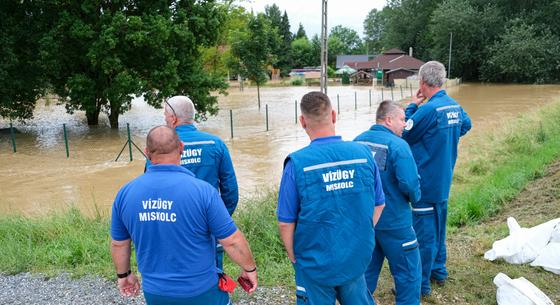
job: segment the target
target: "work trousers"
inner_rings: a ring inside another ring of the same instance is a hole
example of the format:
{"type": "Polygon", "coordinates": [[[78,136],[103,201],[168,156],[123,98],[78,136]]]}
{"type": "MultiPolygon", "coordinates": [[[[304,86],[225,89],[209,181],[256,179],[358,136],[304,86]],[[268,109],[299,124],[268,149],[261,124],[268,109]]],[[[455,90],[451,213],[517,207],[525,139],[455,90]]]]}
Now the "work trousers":
{"type": "Polygon", "coordinates": [[[197,296],[185,298],[175,297],[170,297],[157,295],[144,292],[144,296],[147,304],[150,305],[232,305],[228,293],[220,290],[217,285],[197,296]]]}

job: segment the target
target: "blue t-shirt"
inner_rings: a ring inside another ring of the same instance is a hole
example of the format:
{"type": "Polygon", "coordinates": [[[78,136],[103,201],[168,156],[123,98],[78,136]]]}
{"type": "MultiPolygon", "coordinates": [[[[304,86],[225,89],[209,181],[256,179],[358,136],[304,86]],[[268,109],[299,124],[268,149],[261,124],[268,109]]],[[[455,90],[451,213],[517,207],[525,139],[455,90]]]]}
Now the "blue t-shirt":
{"type": "MultiPolygon", "coordinates": [[[[297,222],[300,204],[300,201],[295,179],[294,167],[292,161],[290,159],[285,165],[279,191],[277,214],[278,221],[286,223],[293,223],[297,222]]],[[[385,204],[385,199],[382,187],[381,179],[377,167],[375,169],[375,177],[376,181],[375,186],[375,206],[379,206],[385,204]]],[[[341,136],[332,136],[330,137],[318,138],[313,140],[309,145],[318,145],[336,142],[342,142],[341,136]]]]}
{"type": "Polygon", "coordinates": [[[445,90],[440,90],[430,98],[430,100],[420,107],[413,103],[408,106],[405,112],[407,121],[407,125],[401,137],[408,142],[417,165],[421,180],[422,202],[436,203],[443,202],[448,200],[452,177],[457,155],[457,149],[460,137],[466,134],[472,128],[471,119],[458,103],[446,94],[445,90]]]}
{"type": "Polygon", "coordinates": [[[386,199],[386,205],[375,229],[378,230],[388,230],[404,228],[412,226],[412,212],[409,202],[414,203],[420,201],[420,188],[418,172],[413,156],[407,143],[383,125],[373,125],[369,130],[364,132],[357,137],[354,141],[365,144],[374,153],[374,157],[380,172],[384,192],[386,199]]]}
{"type": "Polygon", "coordinates": [[[191,172],[177,165],[151,165],[144,174],[125,185],[117,194],[112,209],[111,235],[114,240],[123,240],[132,239],[136,253],[139,271],[142,275],[142,288],[149,293],[172,297],[192,297],[204,292],[217,284],[218,278],[215,262],[215,238],[224,239],[236,232],[237,228],[228,213],[216,189],[204,181],[195,178],[191,172]]]}

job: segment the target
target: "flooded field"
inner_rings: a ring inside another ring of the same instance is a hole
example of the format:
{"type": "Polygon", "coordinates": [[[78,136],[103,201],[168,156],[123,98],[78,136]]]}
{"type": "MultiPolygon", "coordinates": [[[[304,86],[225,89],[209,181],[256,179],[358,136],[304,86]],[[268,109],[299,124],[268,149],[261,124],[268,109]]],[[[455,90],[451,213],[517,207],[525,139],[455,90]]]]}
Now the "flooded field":
{"type": "MultiPolygon", "coordinates": [[[[144,165],[143,156],[133,148],[134,162],[128,162],[128,147],[117,163],[113,161],[127,140],[126,123],[130,124],[133,141],[143,150],[147,131],[154,126],[164,123],[162,109],[154,109],[139,99],[134,101],[132,109],[120,117],[120,130],[110,130],[105,115],[100,116],[101,126],[92,128],[87,126],[84,114],[79,112],[73,115],[66,114],[64,107],[48,101],[37,106],[34,119],[25,124],[13,123],[17,130],[17,153],[13,153],[8,132],[0,133],[0,213],[16,212],[36,216],[74,204],[87,213],[108,213],[117,190],[126,182],[142,173],[144,165]],[[68,127],[70,158],[66,159],[62,123],[68,127]]],[[[246,197],[278,185],[284,157],[290,152],[308,144],[307,134],[295,123],[295,101],[307,92],[318,88],[303,87],[261,88],[262,106],[258,108],[255,88],[246,88],[244,92],[231,88],[229,95],[219,98],[221,111],[217,116],[199,124],[199,128],[216,134],[224,139],[230,150],[237,173],[241,196],[246,197]],[[233,115],[233,139],[230,133],[230,108],[233,115]],[[269,131],[266,131],[266,108],[268,104],[269,131]]],[[[560,86],[492,85],[464,84],[458,87],[449,88],[448,92],[461,104],[473,119],[474,128],[481,129],[548,102],[559,99],[560,86]]],[[[336,131],[346,139],[351,139],[369,127],[373,122],[376,107],[381,100],[381,91],[372,89],[370,106],[370,87],[330,87],[328,93],[336,109],[338,94],[340,102],[340,113],[336,131]]],[[[401,99],[401,92],[398,87],[392,94],[395,99],[401,99]]],[[[385,88],[383,98],[391,98],[391,92],[385,88]]],[[[0,128],[6,128],[10,122],[0,121],[0,128]]],[[[403,89],[403,96],[410,95],[410,88],[403,89]]]]}

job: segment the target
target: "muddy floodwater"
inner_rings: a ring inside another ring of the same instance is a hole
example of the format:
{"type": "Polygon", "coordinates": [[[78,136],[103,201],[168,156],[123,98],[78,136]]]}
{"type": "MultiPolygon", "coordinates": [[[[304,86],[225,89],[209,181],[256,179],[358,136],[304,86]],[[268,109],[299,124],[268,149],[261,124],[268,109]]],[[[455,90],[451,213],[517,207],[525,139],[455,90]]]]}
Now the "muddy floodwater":
{"type": "MultiPolygon", "coordinates": [[[[32,216],[38,216],[75,205],[88,214],[108,214],[115,195],[121,186],[143,172],[144,165],[143,156],[133,147],[134,161],[129,162],[128,146],[117,163],[115,159],[127,140],[126,123],[130,124],[132,139],[142,150],[145,145],[145,136],[150,128],[164,123],[162,109],[155,109],[136,98],[131,110],[120,117],[118,130],[110,130],[105,114],[100,116],[100,127],[87,127],[84,113],[66,114],[64,107],[52,101],[39,103],[33,119],[24,124],[13,122],[17,129],[16,140],[17,153],[13,153],[9,135],[6,131],[0,132],[0,213],[20,213],[32,216]],[[67,126],[70,156],[66,158],[62,124],[67,126]]],[[[307,92],[319,89],[311,87],[261,88],[262,106],[258,108],[255,88],[246,88],[243,93],[236,88],[230,89],[229,95],[219,97],[220,110],[219,114],[198,125],[200,129],[219,135],[229,147],[237,174],[241,197],[248,197],[277,186],[281,175],[283,161],[287,154],[308,144],[307,134],[295,123],[295,101],[307,92]],[[233,115],[233,139],[230,127],[230,108],[233,115]],[[268,131],[266,131],[266,105],[268,105],[268,131]]],[[[560,86],[495,85],[464,84],[448,89],[448,93],[460,103],[473,119],[474,128],[483,128],[489,122],[512,119],[515,115],[560,98],[560,86]]],[[[391,91],[350,86],[346,87],[330,87],[328,92],[334,107],[338,109],[337,94],[340,101],[340,112],[337,125],[337,133],[350,140],[371,126],[374,118],[376,107],[382,98],[391,98],[391,91]]],[[[401,89],[396,87],[393,91],[392,99],[401,99],[401,89]]],[[[402,97],[410,96],[411,88],[402,88],[402,97]]],[[[0,128],[6,128],[10,123],[0,120],[0,128]]]]}

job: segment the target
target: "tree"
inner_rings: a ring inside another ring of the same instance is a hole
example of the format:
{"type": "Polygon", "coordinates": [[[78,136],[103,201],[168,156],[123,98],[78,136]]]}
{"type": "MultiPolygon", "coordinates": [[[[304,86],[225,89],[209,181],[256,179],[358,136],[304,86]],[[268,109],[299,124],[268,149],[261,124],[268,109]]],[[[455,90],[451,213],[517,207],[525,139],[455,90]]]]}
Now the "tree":
{"type": "Polygon", "coordinates": [[[338,25],[332,28],[328,40],[328,60],[332,67],[336,64],[336,55],[354,54],[358,54],[364,51],[362,42],[359,36],[356,31],[345,27],[338,25]]]}
{"type": "Polygon", "coordinates": [[[213,45],[217,39],[217,30],[225,18],[213,0],[200,1],[190,0],[177,1],[165,0],[142,2],[123,2],[91,0],[79,1],[67,1],[48,2],[46,9],[52,14],[54,25],[41,41],[42,57],[49,69],[49,79],[54,91],[65,102],[68,111],[84,110],[89,125],[97,125],[100,112],[108,113],[111,128],[117,128],[119,115],[130,109],[132,97],[142,95],[150,105],[160,107],[164,99],[175,94],[189,95],[195,103],[201,119],[205,119],[207,114],[215,114],[217,110],[217,98],[209,94],[209,90],[224,90],[226,86],[222,79],[204,72],[200,52],[201,47],[213,45]]]}
{"type": "Polygon", "coordinates": [[[504,32],[494,44],[488,46],[488,52],[489,56],[481,67],[482,71],[482,78],[491,81],[510,82],[533,83],[542,83],[560,80],[560,59],[558,55],[560,52],[559,37],[551,32],[548,28],[527,24],[523,19],[513,19],[504,32]]]}
{"type": "Polygon", "coordinates": [[[376,9],[372,9],[367,15],[363,25],[364,27],[364,40],[366,44],[367,52],[369,54],[373,54],[380,53],[383,48],[382,41],[385,28],[385,16],[384,11],[379,11],[376,9]]]}
{"type": "MultiPolygon", "coordinates": [[[[41,25],[42,19],[40,7],[34,1],[26,1],[6,0],[0,2],[0,58],[3,58],[0,62],[0,116],[12,120],[17,119],[24,120],[32,117],[36,100],[43,94],[46,84],[43,72],[43,67],[37,56],[38,52],[38,42],[40,38],[42,26],[41,25]]],[[[42,25],[48,26],[46,23],[42,25]]]]}
{"type": "Polygon", "coordinates": [[[308,39],[304,28],[302,24],[300,22],[299,25],[297,32],[295,36],[295,39],[298,39],[303,38],[308,39]]]}
{"type": "Polygon", "coordinates": [[[271,6],[265,6],[265,15],[270,23],[271,27],[276,30],[281,39],[277,45],[272,46],[272,53],[277,57],[277,66],[280,70],[282,76],[287,75],[292,65],[292,60],[290,56],[290,51],[292,38],[292,34],[290,31],[290,25],[288,16],[285,10],[283,14],[282,14],[279,7],[275,4],[271,6]]]}
{"type": "Polygon", "coordinates": [[[232,44],[232,55],[239,60],[232,64],[232,68],[238,70],[241,75],[247,78],[255,83],[257,87],[258,101],[260,106],[260,86],[268,81],[267,72],[267,67],[276,63],[277,59],[273,53],[273,46],[275,46],[282,40],[275,29],[271,25],[265,14],[259,14],[251,17],[247,25],[247,30],[236,33],[238,36],[232,44]]]}
{"type": "Polygon", "coordinates": [[[318,35],[319,34],[314,34],[311,40],[312,52],[313,56],[312,57],[312,66],[320,66],[321,62],[321,41],[318,35]]]}
{"type": "Polygon", "coordinates": [[[306,66],[313,66],[314,64],[313,60],[314,56],[313,51],[313,47],[306,37],[296,39],[292,42],[291,47],[291,53],[293,60],[293,66],[296,68],[302,68],[306,66]]]}

